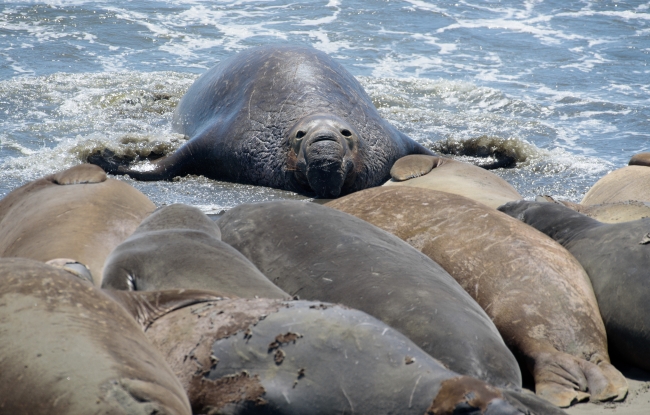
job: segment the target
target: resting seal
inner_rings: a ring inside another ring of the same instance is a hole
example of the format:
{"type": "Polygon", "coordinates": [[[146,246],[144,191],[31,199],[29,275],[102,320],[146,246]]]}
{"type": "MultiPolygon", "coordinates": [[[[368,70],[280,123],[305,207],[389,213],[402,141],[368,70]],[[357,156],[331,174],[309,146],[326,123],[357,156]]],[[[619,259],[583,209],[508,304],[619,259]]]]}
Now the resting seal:
{"type": "Polygon", "coordinates": [[[521,386],[521,374],[515,358],[507,348],[493,323],[485,313],[451,276],[437,264],[396,237],[366,222],[345,213],[313,203],[290,201],[277,201],[240,205],[226,212],[218,221],[223,239],[250,259],[272,282],[291,295],[299,295],[301,299],[335,302],[363,311],[402,332],[426,352],[441,361],[457,373],[475,377],[497,386],[521,386]]]}
{"type": "Polygon", "coordinates": [[[186,389],[195,413],[254,414],[280,414],[287,415],[349,413],[372,414],[450,414],[466,413],[490,415],[559,414],[563,412],[529,393],[501,390],[476,379],[452,372],[419,348],[402,334],[362,312],[338,305],[316,302],[261,299],[225,299],[190,306],[169,312],[148,322],[145,334],[165,357],[186,389]]]}
{"type": "Polygon", "coordinates": [[[564,246],[583,266],[591,280],[608,336],[611,351],[621,358],[645,370],[650,370],[650,361],[647,354],[650,349],[650,305],[649,298],[650,243],[650,219],[611,224],[605,224],[558,204],[520,201],[508,203],[498,209],[519,219],[551,237],[564,246]]]}
{"type": "Polygon", "coordinates": [[[288,298],[288,295],[272,283],[246,258],[234,248],[220,240],[221,235],[218,225],[197,208],[181,204],[174,204],[159,209],[143,221],[129,238],[116,247],[106,260],[102,288],[144,291],[175,289],[192,289],[215,290],[225,295],[252,298],[256,296],[268,298],[288,298]]]}
{"type": "Polygon", "coordinates": [[[190,137],[190,141],[172,155],[155,161],[153,171],[139,171],[125,167],[109,155],[92,155],[88,161],[102,166],[111,174],[127,174],[138,180],[166,180],[179,175],[195,174],[218,180],[266,186],[330,198],[381,184],[389,178],[389,170],[396,159],[408,154],[433,154],[381,118],[366,92],[352,75],[325,54],[309,47],[285,46],[263,46],[244,51],[219,63],[198,79],[182,98],[174,114],[173,124],[176,131],[190,137]]]}
{"type": "Polygon", "coordinates": [[[645,202],[650,202],[650,167],[650,153],[639,153],[632,157],[627,166],[613,171],[603,177],[594,184],[585,195],[581,202],[584,205],[595,205],[599,204],[621,202],[631,200],[645,202]]]}
{"type": "Polygon", "coordinates": [[[438,263],[453,276],[492,318],[507,344],[521,357],[534,377],[536,394],[559,406],[567,406],[590,396],[595,400],[624,399],[628,386],[624,378],[609,362],[606,333],[589,279],[582,267],[563,247],[544,235],[488,206],[458,195],[431,190],[406,187],[383,187],[366,190],[329,202],[328,206],[350,213],[400,237],[438,263]]]}
{"type": "Polygon", "coordinates": [[[70,258],[88,266],[96,285],[101,285],[102,269],[106,258],[113,249],[133,232],[142,220],[155,210],[155,206],[145,195],[124,182],[108,178],[102,168],[89,164],[82,164],[31,182],[12,191],[0,201],[0,257],[23,257],[45,262],[57,258],[70,258]]]}
{"type": "Polygon", "coordinates": [[[617,202],[591,205],[585,205],[564,200],[557,200],[549,196],[545,195],[536,197],[536,202],[547,202],[560,204],[601,222],[608,223],[616,223],[632,221],[650,217],[650,202],[644,202],[633,200],[629,200],[617,202]]]}
{"type": "Polygon", "coordinates": [[[464,196],[496,209],[497,207],[510,201],[518,200],[523,198],[510,184],[498,176],[480,167],[470,164],[442,157],[422,155],[410,155],[397,160],[390,171],[392,179],[384,184],[384,186],[410,186],[447,192],[464,196]]]}
{"type": "Polygon", "coordinates": [[[33,260],[18,258],[0,258],[0,370],[0,411],[4,414],[53,414],[62,415],[71,414],[190,415],[191,411],[185,391],[164,359],[145,337],[141,328],[126,310],[91,284],[67,272],[33,260]]]}

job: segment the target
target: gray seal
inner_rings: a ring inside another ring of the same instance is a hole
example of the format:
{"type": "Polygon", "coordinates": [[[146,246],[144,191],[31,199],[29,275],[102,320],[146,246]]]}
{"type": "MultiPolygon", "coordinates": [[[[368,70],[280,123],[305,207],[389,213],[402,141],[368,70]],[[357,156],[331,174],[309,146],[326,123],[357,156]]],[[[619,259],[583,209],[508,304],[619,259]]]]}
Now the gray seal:
{"type": "Polygon", "coordinates": [[[543,400],[523,391],[501,390],[476,379],[454,373],[427,354],[402,334],[363,312],[328,303],[263,299],[224,299],[192,305],[166,313],[147,322],[145,334],[165,357],[186,389],[195,413],[300,415],[311,414],[353,413],[368,414],[481,414],[485,415],[562,414],[560,410],[543,400]]]}
{"type": "Polygon", "coordinates": [[[335,302],[363,311],[402,332],[426,352],[441,361],[457,373],[475,377],[497,386],[521,386],[521,374],[517,362],[488,316],[451,276],[436,263],[395,236],[353,216],[318,204],[294,201],[276,201],[241,205],[225,213],[218,222],[222,232],[222,239],[244,254],[274,283],[288,293],[307,300],[335,302]]]}
{"type": "Polygon", "coordinates": [[[68,414],[191,415],[191,409],[184,389],[162,356],[148,341],[139,325],[123,307],[90,283],[70,273],[34,260],[19,258],[2,258],[0,262],[0,376],[0,411],[4,414],[51,414],[64,415],[68,414]]]}
{"type": "Polygon", "coordinates": [[[508,203],[498,209],[519,219],[554,239],[564,246],[583,266],[591,280],[608,336],[611,353],[645,370],[650,370],[650,362],[647,357],[650,346],[650,310],[648,277],[650,268],[650,218],[620,223],[606,224],[590,218],[560,204],[521,201],[508,203]]]}
{"type": "Polygon", "coordinates": [[[221,62],[198,79],[182,98],[174,114],[174,130],[190,137],[190,141],[173,154],[153,162],[155,169],[144,172],[128,168],[108,152],[91,155],[87,161],[101,166],[110,174],[127,174],[138,180],[167,180],[180,175],[195,174],[218,180],[266,186],[330,198],[381,184],[388,179],[391,166],[399,158],[408,154],[434,154],[383,120],[359,82],[339,64],[325,54],[310,47],[286,46],[265,46],[249,49],[221,62]]]}
{"type": "Polygon", "coordinates": [[[106,260],[102,288],[142,291],[176,289],[193,289],[214,290],[228,296],[252,298],[256,296],[268,298],[288,298],[288,295],[272,283],[245,257],[234,248],[220,240],[219,226],[196,207],[180,204],[174,204],[160,208],[143,221],[132,235],[114,249],[106,260]]]}

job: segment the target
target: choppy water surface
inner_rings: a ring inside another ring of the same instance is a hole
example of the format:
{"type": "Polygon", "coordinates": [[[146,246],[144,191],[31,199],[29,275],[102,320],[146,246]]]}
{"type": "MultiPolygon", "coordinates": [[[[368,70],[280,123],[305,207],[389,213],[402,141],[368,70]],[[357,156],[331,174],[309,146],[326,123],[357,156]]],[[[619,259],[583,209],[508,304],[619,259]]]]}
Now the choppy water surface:
{"type": "MultiPolygon", "coordinates": [[[[528,198],[542,193],[579,201],[587,188],[608,171],[623,166],[634,153],[650,150],[650,2],[572,1],[436,1],[430,0],[332,1],[120,1],[73,1],[4,3],[0,15],[0,141],[0,196],[29,180],[81,162],[92,149],[107,147],[123,151],[168,153],[182,144],[185,138],[171,131],[171,115],[181,96],[197,76],[221,60],[251,46],[281,42],[311,45],[333,56],[361,81],[384,117],[413,138],[434,149],[457,150],[479,143],[511,153],[519,160],[517,168],[496,170],[528,198]]],[[[303,198],[288,192],[190,177],[171,182],[140,183],[129,181],[159,204],[187,202],[212,213],[243,202],[285,198],[303,198]]]]}

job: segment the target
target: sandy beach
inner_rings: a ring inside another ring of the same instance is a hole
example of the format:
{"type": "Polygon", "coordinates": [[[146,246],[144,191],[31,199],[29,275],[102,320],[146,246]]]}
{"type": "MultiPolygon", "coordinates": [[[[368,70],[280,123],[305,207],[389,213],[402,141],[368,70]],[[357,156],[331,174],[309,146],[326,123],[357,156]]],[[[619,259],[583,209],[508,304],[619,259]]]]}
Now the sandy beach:
{"type": "Polygon", "coordinates": [[[599,415],[603,414],[608,415],[645,415],[650,414],[650,373],[644,371],[637,368],[633,368],[628,366],[617,365],[617,368],[624,374],[628,381],[629,385],[629,389],[628,394],[625,400],[621,402],[587,403],[580,403],[564,410],[571,415],[599,415]]]}

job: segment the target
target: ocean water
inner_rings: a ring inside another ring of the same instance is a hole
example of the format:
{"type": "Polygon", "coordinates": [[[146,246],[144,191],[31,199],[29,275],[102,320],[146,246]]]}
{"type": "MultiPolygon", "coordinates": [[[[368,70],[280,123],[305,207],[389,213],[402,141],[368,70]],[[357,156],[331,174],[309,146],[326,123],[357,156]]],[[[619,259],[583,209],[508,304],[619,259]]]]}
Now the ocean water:
{"type": "MultiPolygon", "coordinates": [[[[201,73],[220,61],[249,47],[275,43],[310,45],[329,54],[360,80],[384,117],[412,138],[434,150],[471,155],[475,145],[506,152],[517,159],[517,167],[493,171],[513,184],[528,199],[542,193],[578,202],[590,186],[606,173],[625,165],[632,155],[650,148],[650,1],[550,1],[316,0],[104,1],[61,0],[46,2],[2,2],[0,19],[0,197],[28,181],[84,161],[91,151],[106,147],[139,154],[171,152],[186,140],[171,130],[171,115],[182,94],[201,73]]],[[[213,181],[200,177],[188,177],[173,181],[143,183],[120,177],[140,189],[159,205],[180,202],[196,205],[210,214],[244,202],[305,197],[285,191],[213,181]]]]}

